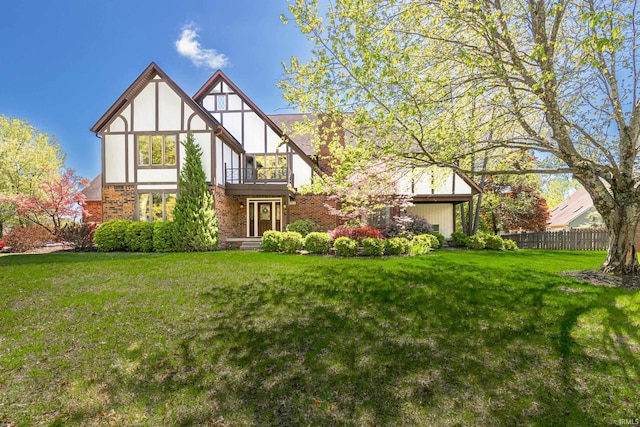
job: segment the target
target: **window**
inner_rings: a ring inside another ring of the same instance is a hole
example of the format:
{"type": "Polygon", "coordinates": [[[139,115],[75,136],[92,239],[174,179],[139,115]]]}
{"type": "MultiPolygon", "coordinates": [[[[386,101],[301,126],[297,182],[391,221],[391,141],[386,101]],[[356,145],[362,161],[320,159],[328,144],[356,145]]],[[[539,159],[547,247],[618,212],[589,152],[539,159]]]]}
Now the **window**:
{"type": "Polygon", "coordinates": [[[138,198],[138,215],[139,221],[169,221],[173,219],[173,215],[176,199],[175,193],[155,192],[150,193],[139,193],[138,198]]]}
{"type": "Polygon", "coordinates": [[[267,154],[269,155],[254,155],[254,159],[256,171],[256,178],[259,179],[282,180],[287,180],[287,155],[267,154]]]}
{"type": "Polygon", "coordinates": [[[225,110],[227,109],[226,102],[226,95],[217,95],[216,98],[216,110],[220,111],[221,110],[225,110]]]}
{"type": "Polygon", "coordinates": [[[176,135],[139,135],[137,139],[138,145],[138,166],[176,166],[177,151],[176,135]]]}
{"type": "Polygon", "coordinates": [[[377,209],[370,213],[366,219],[367,224],[372,227],[381,229],[386,227],[389,225],[391,218],[391,207],[381,207],[383,208],[377,209]]]}

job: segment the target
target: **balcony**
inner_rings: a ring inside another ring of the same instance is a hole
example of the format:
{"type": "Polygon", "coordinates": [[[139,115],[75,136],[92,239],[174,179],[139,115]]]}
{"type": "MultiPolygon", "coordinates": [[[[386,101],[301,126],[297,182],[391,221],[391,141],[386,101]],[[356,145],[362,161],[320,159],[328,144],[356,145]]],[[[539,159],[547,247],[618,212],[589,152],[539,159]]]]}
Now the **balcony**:
{"type": "Polygon", "coordinates": [[[293,173],[291,175],[286,167],[233,168],[229,168],[225,167],[225,193],[232,195],[283,195],[289,193],[289,185],[293,186],[293,173]]]}

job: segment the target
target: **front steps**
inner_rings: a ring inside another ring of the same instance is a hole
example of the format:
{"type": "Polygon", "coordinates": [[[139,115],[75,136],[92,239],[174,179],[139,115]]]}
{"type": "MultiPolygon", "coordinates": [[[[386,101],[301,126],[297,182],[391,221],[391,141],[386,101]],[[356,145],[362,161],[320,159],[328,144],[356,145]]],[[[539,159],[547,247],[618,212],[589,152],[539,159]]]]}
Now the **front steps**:
{"type": "Polygon", "coordinates": [[[262,250],[261,238],[231,238],[226,241],[231,242],[240,243],[239,250],[262,250]]]}

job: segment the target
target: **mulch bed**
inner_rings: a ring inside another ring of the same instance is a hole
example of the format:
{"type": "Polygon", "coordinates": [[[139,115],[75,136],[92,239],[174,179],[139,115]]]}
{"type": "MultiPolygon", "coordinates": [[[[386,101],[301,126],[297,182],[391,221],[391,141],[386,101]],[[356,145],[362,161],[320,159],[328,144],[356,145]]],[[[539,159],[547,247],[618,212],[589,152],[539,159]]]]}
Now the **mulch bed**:
{"type": "Polygon", "coordinates": [[[598,270],[587,270],[583,271],[569,271],[561,273],[561,276],[567,276],[572,277],[578,280],[590,283],[596,286],[617,287],[638,290],[640,290],[640,274],[620,276],[616,276],[611,274],[605,273],[598,270]]]}

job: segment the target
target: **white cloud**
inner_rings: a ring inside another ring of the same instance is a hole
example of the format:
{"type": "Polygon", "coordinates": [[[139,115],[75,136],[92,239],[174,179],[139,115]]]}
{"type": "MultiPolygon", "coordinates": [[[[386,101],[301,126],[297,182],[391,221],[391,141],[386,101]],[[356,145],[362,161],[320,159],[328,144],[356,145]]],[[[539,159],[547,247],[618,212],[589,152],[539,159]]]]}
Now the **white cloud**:
{"type": "Polygon", "coordinates": [[[179,38],[175,43],[176,49],[179,54],[190,59],[197,67],[207,67],[211,69],[215,69],[222,68],[228,65],[229,61],[226,55],[219,53],[213,49],[203,49],[198,40],[197,28],[191,23],[183,26],[181,34],[179,38]]]}

